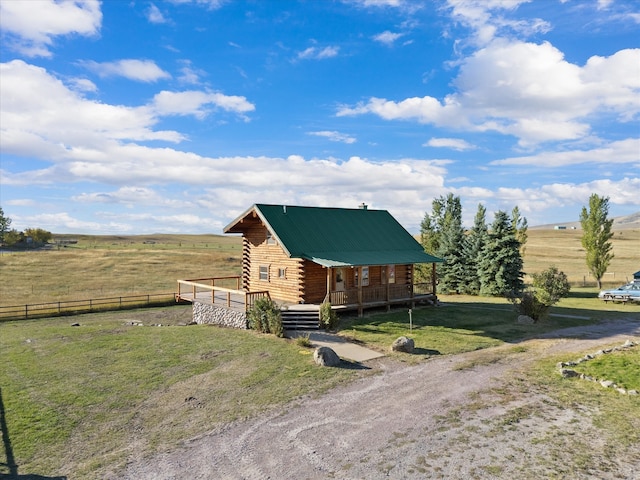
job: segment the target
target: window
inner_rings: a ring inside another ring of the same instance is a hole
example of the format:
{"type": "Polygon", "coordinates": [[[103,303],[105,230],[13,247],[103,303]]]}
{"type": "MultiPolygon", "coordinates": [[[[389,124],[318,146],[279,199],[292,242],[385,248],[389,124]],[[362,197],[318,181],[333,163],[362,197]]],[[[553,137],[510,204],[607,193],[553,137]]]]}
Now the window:
{"type": "Polygon", "coordinates": [[[259,269],[259,280],[262,281],[269,281],[269,266],[260,266],[259,269]]]}
{"type": "Polygon", "coordinates": [[[279,268],[278,271],[278,278],[282,279],[286,279],[286,268],[279,268]]]}
{"type": "Polygon", "coordinates": [[[266,243],[270,245],[275,245],[276,243],[276,241],[271,232],[267,228],[266,235],[266,243]]]}
{"type": "Polygon", "coordinates": [[[390,284],[394,284],[395,282],[395,265],[389,265],[388,268],[388,283],[390,284]]]}
{"type": "Polygon", "coordinates": [[[368,286],[369,284],[369,267],[367,266],[363,267],[362,268],[362,286],[368,286]]]}

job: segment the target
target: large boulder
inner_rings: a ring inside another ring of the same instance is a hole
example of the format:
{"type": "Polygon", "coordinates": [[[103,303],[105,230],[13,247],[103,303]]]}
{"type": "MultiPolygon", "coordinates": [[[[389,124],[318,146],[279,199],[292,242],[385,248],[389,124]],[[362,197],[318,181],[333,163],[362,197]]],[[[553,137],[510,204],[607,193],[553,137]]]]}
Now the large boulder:
{"type": "Polygon", "coordinates": [[[408,353],[413,353],[415,347],[414,340],[405,336],[401,336],[394,341],[391,347],[392,351],[396,351],[408,353]]]}
{"type": "Polygon", "coordinates": [[[324,366],[330,366],[328,367],[336,366],[340,364],[340,359],[338,355],[329,347],[322,346],[317,348],[314,352],[314,360],[317,365],[324,366]]]}

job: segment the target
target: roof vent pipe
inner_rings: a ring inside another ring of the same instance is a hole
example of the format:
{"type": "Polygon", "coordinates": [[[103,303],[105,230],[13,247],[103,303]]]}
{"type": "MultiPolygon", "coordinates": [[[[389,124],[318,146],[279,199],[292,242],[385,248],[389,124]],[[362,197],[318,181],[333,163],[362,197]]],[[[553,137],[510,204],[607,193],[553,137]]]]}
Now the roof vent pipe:
{"type": "Polygon", "coordinates": [[[363,202],[360,206],[359,204],[359,209],[363,210],[367,210],[368,209],[368,205],[363,202]]]}
{"type": "Polygon", "coordinates": [[[286,205],[283,205],[283,214],[286,214],[287,213],[287,209],[286,205]]]}

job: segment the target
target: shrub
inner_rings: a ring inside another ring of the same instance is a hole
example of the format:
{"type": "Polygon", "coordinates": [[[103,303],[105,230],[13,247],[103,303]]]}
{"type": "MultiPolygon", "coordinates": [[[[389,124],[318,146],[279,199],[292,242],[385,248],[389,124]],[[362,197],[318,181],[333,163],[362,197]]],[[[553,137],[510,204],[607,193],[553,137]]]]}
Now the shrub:
{"type": "Polygon", "coordinates": [[[538,274],[532,274],[534,291],[528,290],[519,295],[512,292],[507,297],[514,305],[518,314],[528,316],[536,322],[543,319],[547,316],[551,306],[555,305],[561,298],[567,297],[570,290],[570,286],[567,278],[564,272],[558,270],[556,266],[552,266],[538,274]]]}
{"type": "Polygon", "coordinates": [[[337,327],[339,322],[339,318],[336,312],[332,309],[332,305],[328,302],[324,302],[320,308],[320,326],[325,329],[332,330],[337,327]]]}
{"type": "Polygon", "coordinates": [[[309,334],[305,334],[307,335],[302,335],[296,338],[296,344],[301,347],[308,348],[312,348],[313,346],[312,341],[311,343],[309,334]]]}
{"type": "Polygon", "coordinates": [[[514,306],[516,311],[520,315],[524,315],[529,317],[536,322],[543,319],[547,316],[550,307],[539,301],[534,292],[530,290],[527,290],[518,295],[511,293],[507,297],[514,306]]]}
{"type": "Polygon", "coordinates": [[[549,307],[555,305],[560,299],[568,296],[570,289],[570,284],[564,272],[558,270],[556,266],[553,265],[539,274],[533,274],[533,285],[535,289],[535,296],[540,302],[549,307]]]}
{"type": "Polygon", "coordinates": [[[248,313],[248,319],[250,328],[254,329],[262,333],[271,333],[279,337],[282,337],[284,332],[281,316],[280,309],[272,300],[266,297],[264,297],[255,301],[253,306],[248,313]]]}

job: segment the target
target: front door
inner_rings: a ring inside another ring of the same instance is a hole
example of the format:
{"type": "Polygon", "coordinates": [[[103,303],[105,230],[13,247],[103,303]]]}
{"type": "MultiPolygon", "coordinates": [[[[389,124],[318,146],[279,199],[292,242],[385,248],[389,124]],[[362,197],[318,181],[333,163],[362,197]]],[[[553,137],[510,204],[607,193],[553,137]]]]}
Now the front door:
{"type": "Polygon", "coordinates": [[[342,268],[338,268],[334,270],[335,274],[335,291],[344,291],[345,289],[345,282],[344,269],[342,268]]]}

